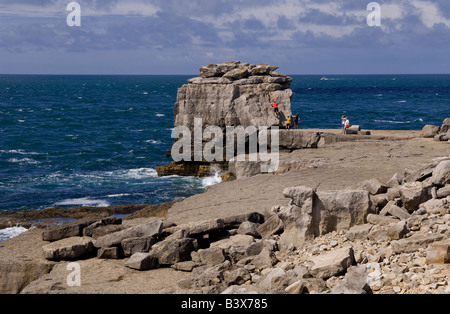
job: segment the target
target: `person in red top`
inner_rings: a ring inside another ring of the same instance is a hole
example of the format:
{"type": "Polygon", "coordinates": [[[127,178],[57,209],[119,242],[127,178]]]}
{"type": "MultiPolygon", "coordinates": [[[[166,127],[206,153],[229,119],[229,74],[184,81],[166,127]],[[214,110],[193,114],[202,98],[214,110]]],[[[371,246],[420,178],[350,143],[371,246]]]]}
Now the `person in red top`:
{"type": "Polygon", "coordinates": [[[275,115],[278,117],[279,111],[279,109],[277,103],[274,102],[272,105],[274,110],[275,115]]]}

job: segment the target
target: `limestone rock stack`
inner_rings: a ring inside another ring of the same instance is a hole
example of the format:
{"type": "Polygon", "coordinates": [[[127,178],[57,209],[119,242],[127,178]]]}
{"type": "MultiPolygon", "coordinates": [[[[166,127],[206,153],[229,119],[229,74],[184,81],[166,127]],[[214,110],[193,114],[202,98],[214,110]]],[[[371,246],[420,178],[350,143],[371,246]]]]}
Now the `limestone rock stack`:
{"type": "Polygon", "coordinates": [[[279,105],[282,122],[286,119],[282,119],[292,113],[290,108],[292,93],[290,86],[291,78],[276,71],[279,67],[262,64],[256,65],[235,61],[216,64],[211,64],[200,69],[200,77],[189,79],[187,84],[179,88],[174,111],[175,115],[174,126],[187,126],[191,128],[194,126],[194,118],[202,118],[204,127],[213,126],[224,128],[228,126],[267,126],[278,125],[279,121],[275,118],[271,104],[275,102],[279,105]]]}
{"type": "MultiPolygon", "coordinates": [[[[188,83],[178,89],[177,100],[174,107],[174,127],[188,127],[191,132],[192,143],[191,160],[176,163],[156,168],[159,175],[209,176],[211,164],[205,160],[194,160],[194,137],[195,121],[201,121],[202,134],[205,129],[212,126],[220,128],[226,141],[226,127],[241,127],[246,128],[250,126],[263,127],[282,126],[287,116],[291,115],[291,100],[293,93],[289,86],[293,79],[284,74],[276,72],[277,66],[262,64],[257,65],[235,61],[201,66],[199,77],[189,79],[188,83]],[[278,119],[274,114],[272,105],[274,102],[278,104],[280,114],[278,119]]],[[[203,148],[210,139],[202,138],[203,148]]],[[[222,169],[225,163],[214,165],[222,169]]],[[[224,148],[224,157],[226,153],[224,148]]],[[[176,138],[175,142],[180,139],[176,138]]]]}

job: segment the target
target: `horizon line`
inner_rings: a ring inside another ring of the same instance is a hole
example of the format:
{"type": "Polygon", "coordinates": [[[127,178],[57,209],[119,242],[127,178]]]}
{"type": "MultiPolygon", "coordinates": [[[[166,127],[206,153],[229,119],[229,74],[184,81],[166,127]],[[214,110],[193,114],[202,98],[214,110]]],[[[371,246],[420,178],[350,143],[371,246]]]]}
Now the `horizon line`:
{"type": "MultiPolygon", "coordinates": [[[[74,74],[68,73],[0,73],[0,76],[15,76],[13,75],[22,76],[186,76],[199,77],[199,74],[121,74],[85,73],[74,74]]],[[[398,75],[450,75],[450,73],[346,73],[330,73],[324,74],[310,73],[306,73],[288,74],[284,73],[285,75],[290,76],[353,76],[375,76],[398,75]]]]}

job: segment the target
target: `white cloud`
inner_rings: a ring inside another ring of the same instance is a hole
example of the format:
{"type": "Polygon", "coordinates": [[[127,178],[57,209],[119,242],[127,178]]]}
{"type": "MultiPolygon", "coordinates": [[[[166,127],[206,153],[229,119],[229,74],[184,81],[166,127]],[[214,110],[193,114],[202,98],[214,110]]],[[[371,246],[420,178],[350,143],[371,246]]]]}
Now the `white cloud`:
{"type": "Polygon", "coordinates": [[[413,1],[413,5],[420,11],[420,18],[423,24],[429,28],[431,28],[435,25],[440,23],[444,24],[448,27],[450,27],[450,20],[442,16],[439,11],[437,5],[431,2],[425,1],[413,1]]]}
{"type": "Polygon", "coordinates": [[[387,19],[394,20],[402,19],[404,16],[404,11],[401,5],[393,3],[389,4],[383,4],[381,8],[382,8],[382,13],[381,11],[382,17],[383,19],[387,19]]]}
{"type": "MultiPolygon", "coordinates": [[[[160,10],[160,8],[152,4],[138,0],[113,2],[107,6],[99,6],[95,0],[92,2],[88,2],[78,1],[81,7],[82,16],[94,16],[117,15],[128,15],[151,16],[155,16],[160,10]]],[[[55,0],[55,2],[49,5],[45,5],[33,3],[14,3],[0,4],[0,15],[20,17],[49,18],[57,18],[68,15],[67,6],[71,1],[67,0],[55,0]]]]}

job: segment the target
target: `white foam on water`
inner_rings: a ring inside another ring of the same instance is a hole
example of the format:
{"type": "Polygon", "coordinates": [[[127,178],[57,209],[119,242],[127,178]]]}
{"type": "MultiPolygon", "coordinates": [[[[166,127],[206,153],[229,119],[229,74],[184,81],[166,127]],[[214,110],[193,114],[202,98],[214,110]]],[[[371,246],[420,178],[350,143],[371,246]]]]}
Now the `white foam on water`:
{"type": "Polygon", "coordinates": [[[373,120],[376,122],[386,123],[401,124],[409,124],[412,122],[410,121],[400,121],[384,120],[373,120]]]}
{"type": "Polygon", "coordinates": [[[8,228],[0,230],[0,241],[5,241],[5,240],[13,238],[29,230],[23,227],[10,227],[12,228],[8,228]]]}
{"type": "Polygon", "coordinates": [[[135,108],[131,107],[127,109],[116,109],[115,112],[130,112],[135,110],[133,109],[135,108]]]}
{"type": "Polygon", "coordinates": [[[159,140],[156,140],[151,139],[144,141],[145,143],[156,144],[161,144],[163,143],[159,140]]]}
{"type": "Polygon", "coordinates": [[[206,188],[207,187],[209,186],[218,184],[222,182],[222,179],[218,171],[216,171],[214,176],[204,178],[202,181],[202,186],[206,188]]]}
{"type": "Polygon", "coordinates": [[[158,176],[157,172],[155,169],[151,168],[140,168],[136,169],[120,170],[117,171],[105,172],[105,175],[108,176],[116,177],[126,179],[138,179],[153,178],[158,176]]]}
{"type": "Polygon", "coordinates": [[[70,205],[70,206],[74,205],[79,206],[84,206],[103,207],[107,207],[111,205],[105,200],[94,200],[87,197],[84,198],[71,199],[67,199],[63,201],[55,203],[56,206],[66,206],[70,205]]]}
{"type": "Polygon", "coordinates": [[[38,164],[41,163],[37,161],[29,158],[25,158],[21,159],[17,158],[12,158],[8,159],[8,162],[14,163],[27,164],[38,164]]]}
{"type": "Polygon", "coordinates": [[[112,198],[113,198],[125,196],[129,196],[132,194],[126,193],[123,193],[119,194],[114,194],[108,195],[105,197],[112,198]]]}
{"type": "Polygon", "coordinates": [[[38,155],[49,154],[47,153],[43,153],[31,152],[27,152],[22,149],[15,149],[11,150],[0,150],[0,153],[13,154],[30,155],[38,155]]]}

